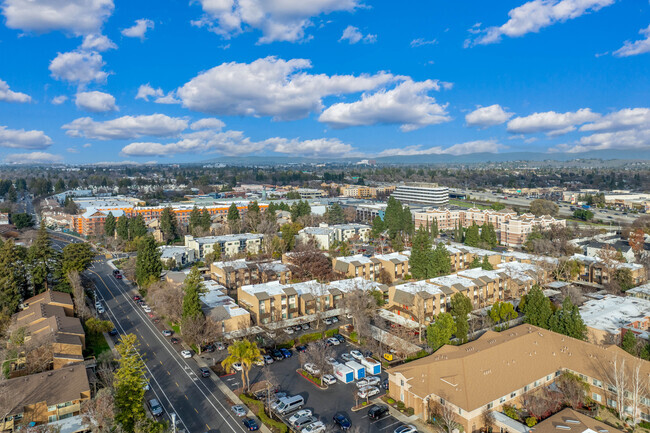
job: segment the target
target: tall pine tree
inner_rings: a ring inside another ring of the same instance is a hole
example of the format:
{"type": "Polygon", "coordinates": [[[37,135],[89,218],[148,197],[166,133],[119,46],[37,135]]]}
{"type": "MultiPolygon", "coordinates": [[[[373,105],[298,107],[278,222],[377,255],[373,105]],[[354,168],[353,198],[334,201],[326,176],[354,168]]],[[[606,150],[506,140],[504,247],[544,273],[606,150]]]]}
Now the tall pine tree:
{"type": "Polygon", "coordinates": [[[115,229],[118,237],[126,242],[129,238],[129,231],[128,222],[129,222],[127,217],[125,213],[122,216],[118,218],[115,229]]]}
{"type": "Polygon", "coordinates": [[[35,288],[35,293],[40,293],[50,288],[50,283],[56,261],[57,254],[51,246],[51,241],[45,225],[41,224],[36,240],[29,249],[29,257],[31,268],[32,281],[35,288]]]}
{"type": "Polygon", "coordinates": [[[420,227],[413,239],[411,255],[409,262],[410,271],[413,277],[418,280],[421,280],[434,277],[433,262],[433,254],[430,236],[423,227],[420,227]]]}
{"type": "Polygon", "coordinates": [[[7,316],[11,316],[16,310],[21,300],[25,295],[27,283],[24,270],[24,264],[18,247],[14,244],[13,240],[7,240],[0,249],[0,312],[7,316]]]}
{"type": "Polygon", "coordinates": [[[160,258],[160,253],[157,247],[156,242],[152,236],[145,236],[139,245],[138,252],[136,259],[136,280],[138,285],[146,287],[147,286],[160,278],[160,274],[162,270],[162,264],[160,258]]]}
{"type": "Polygon", "coordinates": [[[104,229],[106,236],[111,237],[113,237],[115,233],[116,225],[116,219],[110,210],[105,220],[104,229]]]}
{"type": "Polygon", "coordinates": [[[178,237],[178,227],[176,217],[174,212],[171,207],[167,207],[162,210],[160,221],[160,227],[165,243],[168,243],[174,240],[178,237]]]}
{"type": "Polygon", "coordinates": [[[116,349],[120,356],[118,359],[118,367],[114,374],[114,388],[115,420],[122,428],[124,432],[131,433],[135,431],[135,427],[138,422],[146,418],[146,413],[144,407],[144,400],[146,379],[144,375],[146,367],[138,352],[139,344],[137,338],[134,334],[128,334],[121,337],[116,349]]]}
{"type": "Polygon", "coordinates": [[[479,226],[474,223],[466,230],[465,235],[464,244],[473,247],[478,247],[480,239],[479,234],[479,226]]]}
{"type": "Polygon", "coordinates": [[[197,267],[194,267],[187,276],[184,283],[184,294],[182,306],[182,319],[192,319],[197,317],[203,315],[201,307],[200,296],[205,290],[200,272],[197,267]]]}

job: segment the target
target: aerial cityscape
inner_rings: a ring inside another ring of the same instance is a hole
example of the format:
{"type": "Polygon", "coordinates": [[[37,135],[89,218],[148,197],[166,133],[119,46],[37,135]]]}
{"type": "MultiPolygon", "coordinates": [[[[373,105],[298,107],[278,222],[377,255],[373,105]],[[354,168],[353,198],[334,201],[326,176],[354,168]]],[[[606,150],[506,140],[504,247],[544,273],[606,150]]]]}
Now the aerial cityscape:
{"type": "Polygon", "coordinates": [[[349,0],[205,0],[174,2],[99,0],[0,0],[0,307],[0,432],[53,433],[217,433],[255,431],[272,433],[650,433],[650,2],[628,0],[512,0],[497,2],[400,2],[349,0]]]}

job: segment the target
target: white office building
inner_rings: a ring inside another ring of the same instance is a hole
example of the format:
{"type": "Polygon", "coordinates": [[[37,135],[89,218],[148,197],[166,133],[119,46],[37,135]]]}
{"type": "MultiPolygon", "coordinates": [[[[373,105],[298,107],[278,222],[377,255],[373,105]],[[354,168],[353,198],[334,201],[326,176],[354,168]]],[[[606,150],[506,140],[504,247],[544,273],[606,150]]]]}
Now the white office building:
{"type": "Polygon", "coordinates": [[[405,185],[399,185],[391,196],[396,199],[405,204],[413,203],[426,205],[436,207],[446,207],[449,203],[449,189],[446,187],[441,187],[436,184],[409,184],[405,185]]]}

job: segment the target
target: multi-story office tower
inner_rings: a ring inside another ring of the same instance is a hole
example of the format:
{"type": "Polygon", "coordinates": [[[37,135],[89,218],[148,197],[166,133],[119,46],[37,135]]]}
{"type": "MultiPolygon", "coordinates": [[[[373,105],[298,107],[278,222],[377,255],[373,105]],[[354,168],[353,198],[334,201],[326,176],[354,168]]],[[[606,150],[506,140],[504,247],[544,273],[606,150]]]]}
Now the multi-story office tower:
{"type": "Polygon", "coordinates": [[[440,207],[447,206],[449,202],[449,189],[446,187],[441,187],[436,184],[409,184],[405,185],[399,185],[391,196],[403,203],[412,203],[423,204],[436,207],[440,207]]]}

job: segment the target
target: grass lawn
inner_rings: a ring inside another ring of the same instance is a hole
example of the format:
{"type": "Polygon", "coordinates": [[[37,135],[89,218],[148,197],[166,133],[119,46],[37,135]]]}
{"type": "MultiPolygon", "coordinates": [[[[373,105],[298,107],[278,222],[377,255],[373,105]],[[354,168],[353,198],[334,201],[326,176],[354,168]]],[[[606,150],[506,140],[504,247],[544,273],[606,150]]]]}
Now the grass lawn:
{"type": "Polygon", "coordinates": [[[491,207],[468,201],[450,199],[449,202],[450,205],[454,205],[462,207],[471,208],[477,208],[482,210],[485,209],[491,209],[491,207]]]}
{"type": "Polygon", "coordinates": [[[167,324],[170,328],[176,334],[180,334],[180,325],[176,324],[171,323],[173,322],[167,321],[167,324]]]}
{"type": "Polygon", "coordinates": [[[92,333],[86,332],[86,348],[84,352],[84,356],[94,356],[96,357],[103,352],[110,351],[110,348],[103,334],[101,333],[92,333]]]}

